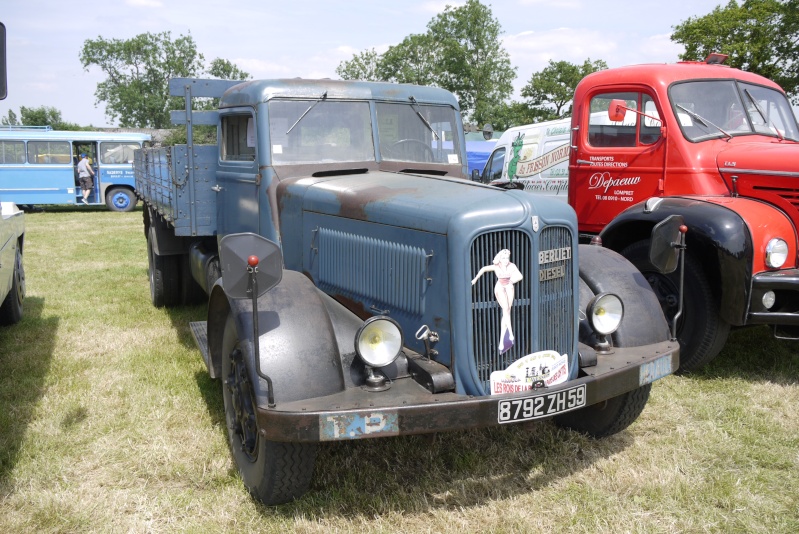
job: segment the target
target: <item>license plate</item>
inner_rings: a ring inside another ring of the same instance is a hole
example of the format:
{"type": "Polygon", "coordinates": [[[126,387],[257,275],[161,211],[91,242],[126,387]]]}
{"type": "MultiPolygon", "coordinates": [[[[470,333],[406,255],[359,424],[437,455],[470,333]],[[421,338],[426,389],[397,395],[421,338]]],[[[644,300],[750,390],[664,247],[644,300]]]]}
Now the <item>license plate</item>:
{"type": "Polygon", "coordinates": [[[586,387],[584,384],[572,388],[551,393],[516,399],[499,401],[498,406],[498,423],[507,423],[530,420],[547,417],[582,407],[586,405],[586,387]]]}

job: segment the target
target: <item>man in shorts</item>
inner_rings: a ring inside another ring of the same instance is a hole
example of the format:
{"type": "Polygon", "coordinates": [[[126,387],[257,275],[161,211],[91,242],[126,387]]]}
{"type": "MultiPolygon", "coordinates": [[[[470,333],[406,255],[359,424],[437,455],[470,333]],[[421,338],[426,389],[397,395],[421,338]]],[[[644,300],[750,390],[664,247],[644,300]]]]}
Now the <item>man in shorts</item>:
{"type": "Polygon", "coordinates": [[[88,205],[88,198],[93,188],[93,180],[94,172],[85,153],[80,153],[80,160],[77,166],[79,181],[82,191],[83,198],[81,200],[83,203],[88,205]]]}

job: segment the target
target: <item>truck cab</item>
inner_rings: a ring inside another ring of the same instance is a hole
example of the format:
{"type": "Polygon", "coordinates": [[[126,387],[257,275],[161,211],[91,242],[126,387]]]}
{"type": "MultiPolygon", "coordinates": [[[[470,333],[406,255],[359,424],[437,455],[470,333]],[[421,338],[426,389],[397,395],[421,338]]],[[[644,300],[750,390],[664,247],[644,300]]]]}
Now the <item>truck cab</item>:
{"type": "Polygon", "coordinates": [[[186,110],[173,113],[173,120],[187,125],[189,141],[193,124],[217,125],[217,146],[182,145],[136,152],[136,189],[144,201],[144,230],[147,237],[151,297],[156,307],[207,302],[206,320],[191,325],[210,376],[221,379],[232,456],[251,495],[269,505],[289,501],[307,491],[319,443],[435,432],[553,418],[560,425],[598,437],[614,434],[629,426],[645,408],[652,382],[675,371],[680,356],[655,295],[637,270],[617,253],[596,245],[579,245],[576,213],[565,203],[468,181],[462,123],[456,97],[443,89],[396,84],[324,80],[262,80],[243,82],[181,79],[171,81],[171,94],[186,97],[186,110]],[[208,113],[193,112],[190,100],[195,96],[220,98],[218,110],[208,113]]]}
{"type": "Polygon", "coordinates": [[[682,350],[681,371],[691,371],[710,361],[722,349],[731,328],[759,324],[771,324],[777,337],[799,339],[799,273],[797,261],[797,227],[799,220],[799,126],[785,94],[778,85],[764,77],[723,66],[715,55],[706,62],[686,62],[669,65],[636,65],[597,72],[585,77],[576,88],[573,107],[571,151],[569,161],[569,202],[576,209],[580,233],[586,240],[599,233],[604,245],[622,253],[642,270],[655,289],[668,317],[675,316],[678,278],[654,273],[646,254],[651,227],[670,215],[680,213],[688,225],[685,279],[687,300],[679,327],[682,350]]]}

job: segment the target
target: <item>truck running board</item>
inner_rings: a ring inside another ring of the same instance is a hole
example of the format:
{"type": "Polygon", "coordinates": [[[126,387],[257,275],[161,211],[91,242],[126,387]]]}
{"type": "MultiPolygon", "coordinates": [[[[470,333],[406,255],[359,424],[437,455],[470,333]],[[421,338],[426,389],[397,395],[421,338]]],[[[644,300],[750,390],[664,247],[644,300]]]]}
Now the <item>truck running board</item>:
{"type": "Polygon", "coordinates": [[[207,321],[199,321],[197,322],[190,322],[190,329],[195,341],[201,353],[206,366],[213,378],[218,378],[214,374],[212,366],[210,364],[210,360],[207,335],[207,321]]]}

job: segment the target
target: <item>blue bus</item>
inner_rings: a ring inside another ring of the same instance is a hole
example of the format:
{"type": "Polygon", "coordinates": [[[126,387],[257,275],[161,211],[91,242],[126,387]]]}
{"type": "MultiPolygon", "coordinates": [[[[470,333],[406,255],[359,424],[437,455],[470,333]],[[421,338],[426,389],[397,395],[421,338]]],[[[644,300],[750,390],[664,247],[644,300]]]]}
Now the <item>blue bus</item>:
{"type": "Polygon", "coordinates": [[[107,205],[109,209],[116,211],[131,211],[138,201],[134,190],[134,176],[132,166],[134,151],[152,140],[150,134],[83,131],[58,131],[43,127],[2,127],[0,131],[0,198],[21,205],[82,205],[82,195],[77,176],[77,164],[81,153],[87,154],[95,172],[94,186],[88,199],[88,205],[107,205]]]}

